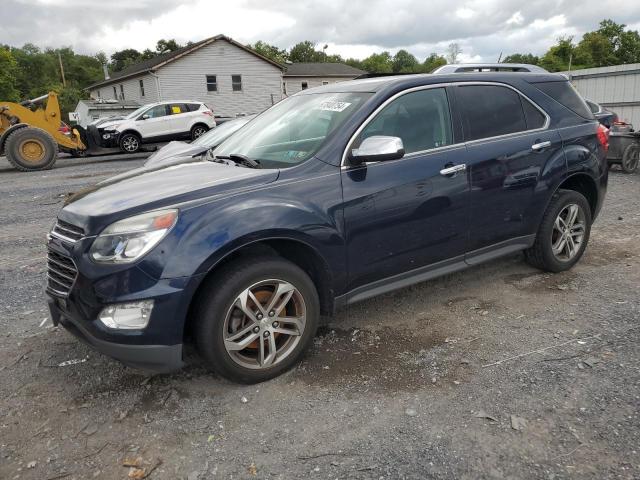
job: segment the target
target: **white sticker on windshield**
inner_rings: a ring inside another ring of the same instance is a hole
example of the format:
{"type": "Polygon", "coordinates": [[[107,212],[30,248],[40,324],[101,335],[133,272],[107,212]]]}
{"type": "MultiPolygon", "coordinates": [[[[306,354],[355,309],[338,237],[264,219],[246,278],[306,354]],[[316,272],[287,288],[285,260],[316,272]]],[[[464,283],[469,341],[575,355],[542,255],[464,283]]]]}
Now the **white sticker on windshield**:
{"type": "Polygon", "coordinates": [[[342,112],[352,104],[348,102],[330,101],[325,101],[320,104],[319,107],[320,110],[327,111],[342,112]]]}

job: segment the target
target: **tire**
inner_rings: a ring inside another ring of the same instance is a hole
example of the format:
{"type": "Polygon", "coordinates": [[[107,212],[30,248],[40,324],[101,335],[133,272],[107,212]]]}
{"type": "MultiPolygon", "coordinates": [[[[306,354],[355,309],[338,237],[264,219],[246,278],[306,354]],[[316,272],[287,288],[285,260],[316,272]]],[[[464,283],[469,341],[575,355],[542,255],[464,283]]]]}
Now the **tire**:
{"type": "Polygon", "coordinates": [[[135,153],[139,151],[141,146],[141,140],[138,134],[132,133],[125,133],[120,137],[119,142],[119,146],[121,150],[125,153],[135,153]]]}
{"type": "Polygon", "coordinates": [[[208,131],[209,129],[206,125],[202,124],[197,124],[192,127],[190,132],[191,140],[195,140],[208,131]]]}
{"type": "Polygon", "coordinates": [[[279,375],[293,366],[301,357],[312,342],[319,322],[320,308],[318,295],[314,284],[307,274],[295,264],[276,256],[255,256],[234,262],[224,267],[205,283],[196,301],[195,331],[197,348],[209,369],[232,381],[250,384],[265,381],[279,375]],[[281,312],[272,316],[264,309],[276,297],[275,307],[271,312],[279,310],[278,300],[285,303],[281,312]],[[257,308],[251,297],[244,295],[249,289],[261,305],[261,310],[257,308]],[[244,299],[246,311],[251,313],[253,320],[240,309],[240,298],[244,299]],[[286,300],[287,285],[293,287],[290,298],[286,300]],[[279,288],[286,294],[272,295],[279,288]],[[275,355],[271,356],[271,346],[275,346],[275,355]],[[226,345],[234,345],[235,349],[228,349],[226,345]],[[290,321],[295,319],[300,328],[290,321]],[[281,282],[277,288],[273,282],[281,282]],[[298,334],[281,333],[286,331],[298,334]]]}
{"type": "Polygon", "coordinates": [[[5,151],[8,161],[17,169],[21,171],[37,171],[51,169],[57,160],[58,154],[58,145],[52,136],[47,132],[41,129],[33,127],[25,127],[12,132],[6,140],[5,151]]]}
{"type": "Polygon", "coordinates": [[[528,263],[537,268],[551,272],[561,272],[570,269],[579,261],[585,250],[589,239],[592,221],[590,207],[585,197],[578,192],[570,190],[559,190],[552,199],[543,217],[533,246],[525,251],[525,257],[528,263]],[[561,232],[562,228],[572,233],[565,236],[564,249],[558,253],[554,252],[554,246],[558,247],[563,245],[561,232]],[[565,221],[569,217],[564,215],[574,211],[572,207],[577,207],[576,219],[572,225],[565,221]],[[559,228],[554,227],[559,216],[562,221],[559,228]],[[571,236],[572,242],[567,239],[571,236]],[[582,228],[577,227],[581,224],[582,228]]]}
{"type": "Polygon", "coordinates": [[[630,174],[635,172],[638,166],[640,159],[640,146],[633,144],[627,146],[624,151],[622,156],[621,165],[622,169],[625,173],[630,174]]]}

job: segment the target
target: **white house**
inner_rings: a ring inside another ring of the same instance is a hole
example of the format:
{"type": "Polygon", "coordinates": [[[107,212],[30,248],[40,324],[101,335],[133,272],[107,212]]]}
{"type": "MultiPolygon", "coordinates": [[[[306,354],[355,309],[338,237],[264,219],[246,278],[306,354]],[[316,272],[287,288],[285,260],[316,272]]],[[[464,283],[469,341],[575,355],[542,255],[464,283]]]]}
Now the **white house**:
{"type": "Polygon", "coordinates": [[[177,50],[142,62],[115,73],[108,78],[88,87],[91,97],[96,100],[116,99],[122,101],[133,101],[143,104],[159,101],[179,99],[201,101],[211,107],[216,116],[232,116],[257,113],[282,100],[282,81],[283,67],[249,48],[223,35],[217,35],[177,50]]]}
{"type": "Polygon", "coordinates": [[[292,95],[302,90],[319,86],[353,79],[368,72],[340,63],[335,63],[325,62],[323,63],[297,63],[289,64],[283,77],[283,92],[287,95],[292,95]]]}

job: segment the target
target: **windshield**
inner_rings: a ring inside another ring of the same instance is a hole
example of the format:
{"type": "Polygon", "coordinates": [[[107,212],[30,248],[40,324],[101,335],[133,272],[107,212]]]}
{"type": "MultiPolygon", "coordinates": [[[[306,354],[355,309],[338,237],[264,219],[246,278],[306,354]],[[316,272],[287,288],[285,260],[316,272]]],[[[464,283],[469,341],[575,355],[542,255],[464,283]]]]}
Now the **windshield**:
{"type": "Polygon", "coordinates": [[[315,154],[324,142],[325,138],[357,110],[372,94],[360,93],[323,93],[298,95],[285,99],[262,114],[223,143],[215,152],[216,156],[243,155],[259,162],[263,168],[285,168],[294,166],[303,162],[315,154]]]}
{"type": "Polygon", "coordinates": [[[137,109],[125,117],[127,119],[132,119],[136,117],[143,112],[150,106],[146,105],[137,109]]]}
{"type": "Polygon", "coordinates": [[[254,118],[254,116],[249,116],[228,121],[217,126],[201,136],[191,143],[192,145],[196,145],[208,148],[214,147],[220,144],[232,134],[254,118]]]}

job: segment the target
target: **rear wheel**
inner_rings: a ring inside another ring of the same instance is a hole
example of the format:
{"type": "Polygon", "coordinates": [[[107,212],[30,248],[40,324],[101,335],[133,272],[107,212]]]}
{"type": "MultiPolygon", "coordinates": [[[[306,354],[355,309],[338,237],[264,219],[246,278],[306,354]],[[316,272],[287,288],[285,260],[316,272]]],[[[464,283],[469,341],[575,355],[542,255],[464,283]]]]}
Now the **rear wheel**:
{"type": "Polygon", "coordinates": [[[126,133],[121,136],[119,143],[121,150],[126,153],[134,153],[139,150],[141,145],[141,141],[139,136],[133,133],[126,133]]]}
{"type": "Polygon", "coordinates": [[[207,126],[200,124],[193,126],[191,130],[191,140],[195,140],[201,136],[209,130],[207,126]]]}
{"type": "Polygon", "coordinates": [[[57,159],[58,153],[58,145],[50,134],[41,129],[33,127],[25,127],[17,130],[10,134],[7,139],[5,148],[8,161],[17,169],[23,171],[33,171],[44,170],[52,168],[57,159]]]}
{"type": "Polygon", "coordinates": [[[623,153],[621,164],[622,168],[625,173],[633,173],[637,169],[640,159],[640,146],[634,144],[626,147],[623,153]]]}
{"type": "Polygon", "coordinates": [[[293,263],[277,257],[254,257],[234,263],[223,269],[205,285],[197,306],[196,331],[198,350],[210,368],[230,380],[245,383],[256,383],[275,377],[288,369],[297,362],[313,340],[319,319],[319,300],[315,286],[307,274],[293,263]]]}
{"type": "Polygon", "coordinates": [[[545,213],[539,228],[534,245],[529,249],[525,251],[526,260],[533,266],[551,272],[559,272],[567,270],[577,263],[583,254],[589,239],[592,219],[589,205],[585,197],[576,191],[568,190],[560,190],[553,198],[545,213]]]}

